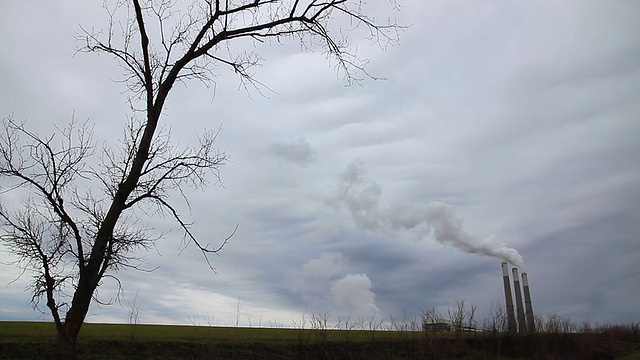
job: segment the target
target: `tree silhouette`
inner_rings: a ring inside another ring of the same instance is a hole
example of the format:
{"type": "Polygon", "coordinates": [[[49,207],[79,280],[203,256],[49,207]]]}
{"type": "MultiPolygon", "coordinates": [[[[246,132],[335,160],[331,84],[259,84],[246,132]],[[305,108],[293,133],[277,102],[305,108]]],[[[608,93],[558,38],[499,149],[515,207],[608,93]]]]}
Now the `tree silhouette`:
{"type": "Polygon", "coordinates": [[[77,338],[91,303],[97,299],[97,289],[106,277],[114,278],[117,271],[127,267],[140,268],[139,251],[150,248],[161,235],[140,224],[140,212],[156,212],[173,218],[184,232],[186,241],[196,245],[211,268],[207,255],[219,252],[229,239],[223,239],[215,246],[199,242],[172,203],[169,195],[183,192],[186,187],[205,187],[228,157],[213,147],[218,131],[203,133],[197,146],[178,149],[172,144],[169,129],[160,125],[160,117],[171,90],[176,83],[194,79],[209,84],[214,78],[217,65],[227,66],[238,74],[244,85],[261,87],[250,70],[262,60],[255,50],[263,43],[297,40],[304,49],[320,48],[333,59],[350,84],[359,81],[359,75],[370,76],[365,69],[366,59],[360,59],[343,34],[350,29],[366,29],[369,39],[383,46],[397,41],[397,31],[402,29],[392,21],[378,23],[363,12],[364,2],[355,0],[211,0],[183,3],[169,0],[118,0],[104,3],[109,25],[101,31],[81,29],[79,52],[105,53],[114,57],[123,71],[123,80],[129,91],[132,114],[119,143],[99,150],[93,142],[92,129],[87,123],[71,122],[66,128],[56,128],[54,135],[43,137],[30,131],[25,124],[10,117],[3,119],[0,147],[0,176],[14,180],[3,192],[29,193],[18,207],[0,203],[1,239],[6,248],[18,258],[17,263],[24,272],[33,273],[33,301],[36,306],[43,299],[55,322],[60,353],[63,358],[75,358],[77,338]],[[344,26],[329,27],[335,22],[343,22],[344,26]]]}

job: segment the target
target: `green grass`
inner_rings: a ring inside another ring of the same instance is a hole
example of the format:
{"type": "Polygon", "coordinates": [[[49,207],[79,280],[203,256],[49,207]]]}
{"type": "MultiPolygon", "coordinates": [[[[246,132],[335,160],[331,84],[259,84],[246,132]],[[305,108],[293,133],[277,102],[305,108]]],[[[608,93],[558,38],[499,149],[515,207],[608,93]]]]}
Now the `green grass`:
{"type": "MultiPolygon", "coordinates": [[[[88,323],[83,325],[78,341],[78,351],[80,358],[93,359],[107,359],[122,358],[150,360],[155,359],[244,359],[339,359],[364,358],[375,360],[396,358],[387,356],[390,352],[403,351],[405,342],[418,342],[423,334],[418,332],[347,330],[323,330],[271,328],[244,328],[192,326],[107,324],[96,324],[88,323]]],[[[55,327],[53,323],[37,322],[0,322],[0,359],[39,359],[55,353],[55,327]]]]}
{"type": "Polygon", "coordinates": [[[619,359],[622,360],[640,360],[640,350],[638,350],[631,353],[619,359]]]}
{"type": "MultiPolygon", "coordinates": [[[[261,328],[242,328],[195,326],[106,324],[87,324],[83,326],[78,343],[78,353],[85,359],[108,359],[121,358],[150,360],[155,359],[241,359],[245,360],[288,359],[368,359],[372,360],[445,359],[492,359],[498,356],[504,359],[602,359],[640,360],[640,338],[637,333],[626,332],[590,333],[546,333],[523,336],[489,333],[439,333],[415,331],[325,330],[309,329],[261,328]]],[[[39,322],[0,322],[0,359],[37,359],[50,357],[55,351],[55,327],[53,323],[39,322]]]]}
{"type": "MultiPolygon", "coordinates": [[[[188,341],[199,342],[206,341],[229,342],[244,342],[259,341],[263,342],[278,341],[290,341],[310,343],[325,342],[386,340],[384,341],[419,339],[425,334],[417,331],[345,330],[289,329],[283,328],[244,328],[196,326],[125,324],[105,324],[85,323],[82,328],[80,335],[80,340],[123,340],[146,341],[188,341]]],[[[0,336],[5,339],[23,339],[28,338],[36,340],[54,339],[56,333],[54,324],[47,322],[0,322],[0,336]]]]}

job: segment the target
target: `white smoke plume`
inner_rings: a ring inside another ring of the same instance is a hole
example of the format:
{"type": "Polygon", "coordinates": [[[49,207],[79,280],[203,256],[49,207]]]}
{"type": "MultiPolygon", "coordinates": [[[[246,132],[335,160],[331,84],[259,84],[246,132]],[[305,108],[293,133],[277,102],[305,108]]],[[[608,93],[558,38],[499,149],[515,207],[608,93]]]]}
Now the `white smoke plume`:
{"type": "Polygon", "coordinates": [[[366,274],[349,274],[332,283],[330,291],[334,301],[345,309],[351,314],[357,318],[363,319],[379,313],[379,310],[375,303],[375,294],[371,291],[372,283],[366,274]]]}
{"type": "Polygon", "coordinates": [[[310,260],[302,266],[300,281],[291,288],[292,292],[301,295],[313,308],[318,309],[328,305],[332,308],[339,307],[343,314],[347,314],[359,319],[369,318],[378,314],[379,310],[375,302],[375,295],[372,289],[372,282],[365,273],[349,273],[350,267],[348,257],[338,252],[323,252],[317,258],[310,260]]]}
{"type": "Polygon", "coordinates": [[[337,195],[333,203],[339,207],[344,207],[349,211],[358,227],[386,234],[391,234],[395,231],[403,229],[424,228],[426,232],[431,232],[436,241],[442,244],[449,244],[458,249],[470,253],[480,254],[504,260],[522,269],[524,265],[523,259],[517,251],[496,240],[494,236],[481,239],[471,235],[465,231],[462,219],[456,216],[454,208],[444,203],[434,202],[426,204],[420,203],[396,203],[384,208],[380,206],[380,198],[382,194],[382,187],[368,178],[362,161],[357,160],[350,163],[342,174],[337,195]]]}

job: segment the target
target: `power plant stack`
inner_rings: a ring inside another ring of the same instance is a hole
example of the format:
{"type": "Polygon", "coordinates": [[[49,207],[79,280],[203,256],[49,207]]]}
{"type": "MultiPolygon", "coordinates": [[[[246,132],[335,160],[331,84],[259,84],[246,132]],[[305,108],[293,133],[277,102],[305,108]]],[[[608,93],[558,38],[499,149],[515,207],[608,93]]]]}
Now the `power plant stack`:
{"type": "Polygon", "coordinates": [[[536,329],[535,326],[535,322],[533,313],[532,304],[529,287],[528,281],[528,277],[526,272],[522,272],[522,280],[524,293],[526,316],[528,327],[528,333],[534,333],[536,329]]]}
{"type": "Polygon", "coordinates": [[[502,267],[507,317],[507,322],[508,332],[513,333],[535,333],[535,325],[529,285],[527,275],[524,271],[522,274],[522,291],[520,285],[520,280],[518,274],[518,268],[512,268],[513,282],[514,291],[515,291],[516,309],[514,307],[508,268],[508,262],[502,262],[502,267]],[[524,290],[524,306],[523,303],[523,292],[524,290]],[[517,308],[517,320],[516,317],[516,310],[517,308]]]}
{"type": "Polygon", "coordinates": [[[509,279],[508,266],[507,262],[502,262],[503,282],[504,287],[507,317],[507,321],[508,331],[511,333],[517,333],[517,328],[515,316],[512,296],[510,283],[509,279]]]}
{"type": "Polygon", "coordinates": [[[513,280],[516,302],[516,306],[518,326],[518,333],[526,333],[527,329],[525,317],[525,312],[523,304],[522,294],[520,284],[518,272],[518,268],[512,268],[513,280]]]}

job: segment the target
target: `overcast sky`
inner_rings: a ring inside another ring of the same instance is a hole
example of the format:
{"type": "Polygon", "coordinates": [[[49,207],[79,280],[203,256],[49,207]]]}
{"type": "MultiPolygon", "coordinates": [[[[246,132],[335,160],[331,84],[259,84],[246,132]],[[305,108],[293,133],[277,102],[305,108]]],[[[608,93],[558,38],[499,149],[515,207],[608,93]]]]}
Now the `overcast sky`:
{"type": "MultiPolygon", "coordinates": [[[[239,224],[238,230],[220,255],[211,258],[218,274],[212,273],[193,245],[180,253],[181,232],[166,219],[154,219],[149,226],[173,230],[145,257],[152,274],[127,270],[119,274],[126,295],[123,301],[110,306],[92,306],[87,322],[127,322],[134,296],[142,323],[209,323],[221,325],[291,325],[304,314],[328,313],[335,319],[340,316],[395,318],[463,300],[477,304],[483,316],[493,302],[504,302],[500,264],[503,258],[524,266],[529,275],[535,313],[569,316],[575,323],[640,321],[640,88],[640,1],[442,1],[404,0],[396,11],[382,1],[369,11],[411,25],[401,36],[400,45],[385,50],[361,37],[349,39],[369,61],[368,71],[387,80],[364,80],[361,86],[349,86],[321,52],[300,53],[296,43],[258,45],[264,66],[255,69],[255,77],[274,91],[244,91],[231,71],[220,66],[214,86],[208,88],[197,82],[174,88],[161,121],[172,129],[174,142],[185,145],[194,141],[206,129],[223,128],[216,143],[232,160],[221,169],[222,187],[213,184],[203,191],[187,190],[192,212],[175,198],[201,242],[218,244],[239,224]]],[[[120,69],[110,56],[74,53],[79,26],[103,28],[108,18],[97,2],[64,1],[51,2],[3,1],[0,5],[0,116],[26,120],[31,129],[45,136],[74,117],[95,123],[95,140],[100,146],[120,136],[129,112],[120,69]]],[[[10,284],[19,274],[3,249],[0,268],[0,320],[35,320],[44,318],[30,307],[29,274],[10,284]]],[[[117,285],[106,280],[100,294],[103,300],[113,299],[117,285]]],[[[8,207],[19,205],[11,195],[3,194],[1,200],[8,207]]]]}

